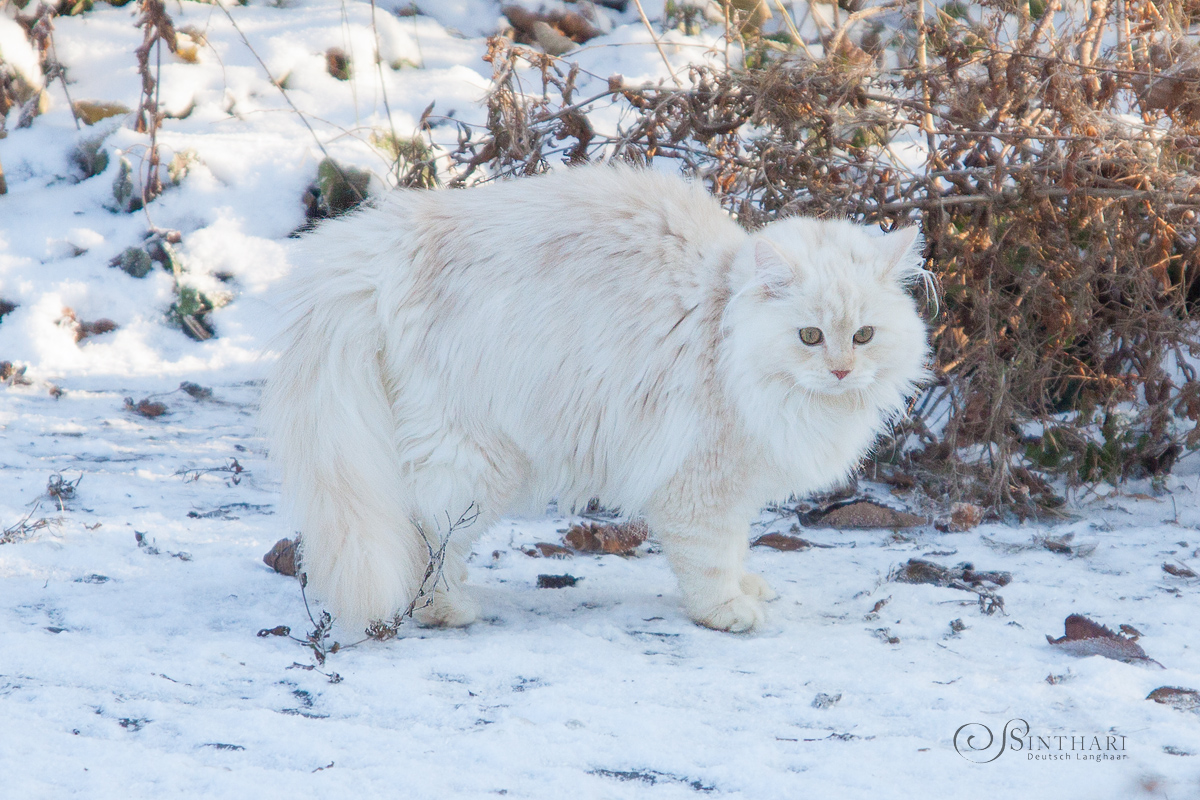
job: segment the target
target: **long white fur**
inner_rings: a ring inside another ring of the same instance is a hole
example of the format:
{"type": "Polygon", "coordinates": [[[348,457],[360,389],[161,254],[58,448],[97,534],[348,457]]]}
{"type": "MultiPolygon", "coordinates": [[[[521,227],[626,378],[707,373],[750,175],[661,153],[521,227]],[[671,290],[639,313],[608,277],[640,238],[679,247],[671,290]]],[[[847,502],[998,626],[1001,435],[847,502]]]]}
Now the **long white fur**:
{"type": "MultiPolygon", "coordinates": [[[[288,288],[293,316],[263,399],[263,417],[292,519],[302,535],[302,561],[312,587],[347,625],[390,616],[412,600],[446,523],[474,505],[481,513],[476,534],[503,514],[539,510],[553,497],[565,508],[593,497],[646,517],[678,576],[686,610],[696,621],[719,629],[744,630],[763,621],[761,601],[774,595],[762,579],[743,570],[749,521],[765,502],[832,486],[845,478],[928,372],[927,330],[906,287],[922,274],[914,229],[885,235],[847,222],[789,218],[748,235],[699,186],[654,172],[605,165],[460,191],[397,191],[360,212],[327,223],[302,241],[288,288]],[[800,342],[798,329],[819,326],[826,341],[814,348],[800,342]],[[852,335],[864,324],[876,328],[869,344],[853,346],[852,335]],[[840,381],[830,370],[851,370],[840,381]]],[[[478,609],[463,585],[471,532],[451,536],[445,576],[424,616],[431,623],[459,625],[473,621],[478,609]]]]}

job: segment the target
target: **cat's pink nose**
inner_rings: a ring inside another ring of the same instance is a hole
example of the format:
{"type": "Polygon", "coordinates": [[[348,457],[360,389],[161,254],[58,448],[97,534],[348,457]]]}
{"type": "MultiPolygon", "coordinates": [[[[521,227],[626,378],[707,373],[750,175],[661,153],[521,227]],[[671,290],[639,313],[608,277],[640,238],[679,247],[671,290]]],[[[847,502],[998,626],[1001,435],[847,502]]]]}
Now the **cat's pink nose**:
{"type": "Polygon", "coordinates": [[[844,379],[850,372],[852,370],[838,370],[834,369],[836,370],[831,370],[832,374],[833,374],[837,377],[839,381],[844,379]]]}

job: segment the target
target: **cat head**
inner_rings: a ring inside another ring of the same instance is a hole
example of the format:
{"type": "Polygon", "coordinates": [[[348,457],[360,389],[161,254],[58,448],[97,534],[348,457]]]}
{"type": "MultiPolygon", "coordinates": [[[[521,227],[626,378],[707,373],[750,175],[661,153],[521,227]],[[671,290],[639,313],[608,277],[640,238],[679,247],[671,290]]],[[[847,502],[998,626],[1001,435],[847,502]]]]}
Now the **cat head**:
{"type": "Polygon", "coordinates": [[[929,348],[927,328],[908,289],[914,282],[929,279],[922,266],[919,227],[910,227],[890,233],[845,221],[795,218],[775,222],[750,237],[737,254],[731,276],[732,297],[724,314],[729,346],[742,380],[755,380],[804,399],[838,399],[877,407],[890,414],[897,412],[907,396],[928,377],[929,348]]]}

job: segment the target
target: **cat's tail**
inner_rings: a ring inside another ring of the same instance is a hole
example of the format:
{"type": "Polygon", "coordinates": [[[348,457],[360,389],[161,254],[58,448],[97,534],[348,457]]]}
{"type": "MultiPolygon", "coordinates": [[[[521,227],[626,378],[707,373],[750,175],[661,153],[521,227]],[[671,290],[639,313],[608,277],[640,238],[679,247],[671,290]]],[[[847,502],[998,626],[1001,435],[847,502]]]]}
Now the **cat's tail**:
{"type": "Polygon", "coordinates": [[[404,611],[420,589],[430,551],[400,492],[400,465],[395,446],[395,428],[383,370],[384,333],[376,310],[378,286],[356,267],[356,259],[344,250],[321,258],[328,232],[321,231],[306,242],[306,261],[290,279],[291,323],[279,340],[281,353],[264,390],[261,413],[272,456],[281,469],[284,504],[300,534],[301,567],[316,595],[327,603],[342,624],[354,627],[404,611]]]}

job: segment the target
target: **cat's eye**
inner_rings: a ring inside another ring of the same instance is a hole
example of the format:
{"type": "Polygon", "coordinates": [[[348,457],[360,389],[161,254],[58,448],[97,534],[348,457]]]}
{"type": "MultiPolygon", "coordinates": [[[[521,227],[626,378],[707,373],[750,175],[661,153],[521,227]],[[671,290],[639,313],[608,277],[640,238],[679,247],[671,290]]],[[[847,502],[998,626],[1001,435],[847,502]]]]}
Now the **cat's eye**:
{"type": "Polygon", "coordinates": [[[822,342],[824,337],[822,332],[819,328],[813,327],[806,327],[799,330],[799,335],[802,342],[807,345],[812,346],[818,345],[822,342]]]}
{"type": "Polygon", "coordinates": [[[855,344],[866,344],[873,338],[875,330],[872,326],[862,326],[853,336],[853,340],[855,344]]]}

